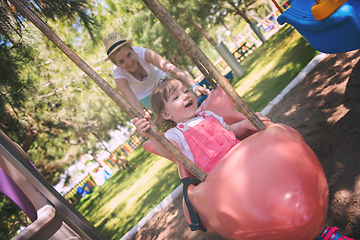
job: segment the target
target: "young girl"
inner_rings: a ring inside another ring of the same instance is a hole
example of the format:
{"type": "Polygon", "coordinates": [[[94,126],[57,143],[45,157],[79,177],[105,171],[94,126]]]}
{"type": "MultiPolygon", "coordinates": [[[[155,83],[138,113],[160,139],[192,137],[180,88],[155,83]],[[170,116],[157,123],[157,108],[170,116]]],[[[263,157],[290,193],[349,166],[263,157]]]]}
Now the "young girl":
{"type": "MultiPolygon", "coordinates": [[[[160,80],[155,86],[151,95],[151,102],[153,111],[157,117],[156,121],[166,132],[164,136],[186,156],[204,171],[208,173],[227,152],[239,142],[236,137],[241,135],[248,130],[257,130],[247,119],[228,126],[221,117],[210,111],[206,111],[196,114],[197,106],[197,101],[196,97],[185,85],[181,80],[176,79],[160,80]]],[[[155,140],[147,131],[150,127],[148,120],[149,116],[145,114],[145,118],[141,119],[134,118],[132,122],[142,136],[149,137],[152,143],[161,156],[169,159],[171,156],[166,149],[155,140]]],[[[257,113],[261,120],[268,121],[269,119],[257,113]]]]}
{"type": "MultiPolygon", "coordinates": [[[[230,125],[226,124],[221,117],[210,111],[206,111],[196,114],[197,106],[197,101],[195,96],[185,85],[181,80],[175,79],[168,79],[166,80],[160,80],[156,83],[151,95],[151,102],[152,108],[157,117],[156,121],[161,128],[166,131],[164,136],[185,155],[205,172],[208,173],[227,152],[239,142],[235,137],[240,136],[248,130],[257,130],[247,119],[230,125]]],[[[142,137],[148,137],[159,154],[166,158],[172,157],[168,151],[154,138],[146,132],[150,127],[149,121],[151,116],[145,115],[143,119],[133,118],[132,122],[142,137]]],[[[336,232],[338,228],[326,226],[315,240],[352,240],[336,232]]],[[[268,118],[259,113],[256,113],[262,121],[269,122],[268,118]]]]}

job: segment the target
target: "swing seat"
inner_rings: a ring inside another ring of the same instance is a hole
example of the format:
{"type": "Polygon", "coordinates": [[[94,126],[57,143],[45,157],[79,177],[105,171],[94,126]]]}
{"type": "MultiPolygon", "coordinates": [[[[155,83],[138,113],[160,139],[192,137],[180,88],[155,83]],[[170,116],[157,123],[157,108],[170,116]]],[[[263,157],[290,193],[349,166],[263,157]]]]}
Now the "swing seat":
{"type": "Polygon", "coordinates": [[[342,5],[349,0],[323,0],[318,3],[317,3],[311,8],[312,14],[313,14],[315,19],[319,21],[324,19],[328,17],[332,14],[342,5]]]}
{"type": "MultiPolygon", "coordinates": [[[[316,20],[311,10],[315,3],[315,0],[289,0],[291,7],[289,8],[277,18],[279,24],[289,23],[303,36],[312,47],[321,52],[332,54],[346,52],[358,49],[360,48],[360,1],[356,0],[349,0],[338,8],[337,10],[328,17],[320,21],[316,20]]],[[[320,5],[315,8],[315,12],[319,12],[326,13],[327,9],[323,9],[323,12],[316,8],[322,6],[320,5]]]]}
{"type": "MultiPolygon", "coordinates": [[[[323,169],[315,154],[306,144],[300,134],[295,130],[288,126],[280,124],[269,124],[265,130],[258,132],[249,132],[242,136],[243,140],[227,153],[208,174],[206,180],[196,186],[190,185],[187,192],[191,203],[208,233],[216,233],[227,239],[252,240],[273,239],[312,240],[324,229],[328,205],[328,189],[326,177],[323,169]]],[[[220,87],[216,87],[198,110],[211,110],[223,117],[228,124],[245,119],[244,115],[238,112],[231,100],[220,87]]],[[[194,177],[190,172],[175,160],[171,158],[178,166],[180,178],[194,177]]],[[[145,150],[158,154],[149,141],[142,146],[145,150]]],[[[188,222],[191,222],[186,206],[183,201],[184,214],[188,222]]]]}
{"type": "MultiPolygon", "coordinates": [[[[193,207],[201,219],[201,223],[208,232],[215,232],[227,239],[252,240],[279,239],[305,240],[314,239],[324,229],[328,206],[328,188],[325,173],[316,156],[293,128],[279,124],[271,124],[267,129],[252,135],[245,139],[228,152],[209,173],[205,181],[196,186],[190,185],[188,189],[188,195],[193,207]]],[[[186,210],[184,210],[188,223],[190,218],[186,210]]]]}

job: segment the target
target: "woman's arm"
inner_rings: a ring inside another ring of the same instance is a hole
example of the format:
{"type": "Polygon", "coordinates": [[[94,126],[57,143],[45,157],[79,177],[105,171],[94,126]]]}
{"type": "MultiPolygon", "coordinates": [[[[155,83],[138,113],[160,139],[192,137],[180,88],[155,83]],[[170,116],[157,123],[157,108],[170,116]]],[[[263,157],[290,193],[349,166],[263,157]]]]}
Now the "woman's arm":
{"type": "Polygon", "coordinates": [[[142,106],[140,102],[135,95],[130,87],[128,82],[126,79],[122,78],[118,78],[114,80],[118,89],[122,94],[125,99],[126,100],[137,110],[142,114],[144,114],[144,111],[142,106]]]}
{"type": "Polygon", "coordinates": [[[148,49],[146,49],[145,54],[145,61],[152,64],[160,69],[169,75],[175,78],[179,78],[187,83],[192,87],[194,84],[193,91],[194,93],[199,96],[200,96],[202,92],[203,94],[208,95],[210,92],[210,90],[198,85],[195,85],[197,83],[187,74],[183,71],[172,64],[153,51],[148,49]]]}

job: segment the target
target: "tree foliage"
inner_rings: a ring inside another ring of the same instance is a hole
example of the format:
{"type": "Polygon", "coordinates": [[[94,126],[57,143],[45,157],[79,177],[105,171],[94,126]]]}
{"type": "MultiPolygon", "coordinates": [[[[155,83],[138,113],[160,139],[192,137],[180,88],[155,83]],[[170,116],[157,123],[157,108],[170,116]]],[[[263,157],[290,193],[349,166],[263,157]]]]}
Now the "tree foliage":
{"type": "Polygon", "coordinates": [[[26,226],[27,224],[26,214],[15,214],[13,213],[18,213],[21,211],[19,207],[13,202],[3,194],[0,194],[0,211],[1,215],[0,222],[0,239],[5,239],[3,240],[10,239],[17,234],[17,232],[21,226],[26,226]]]}
{"type": "Polygon", "coordinates": [[[206,19],[210,19],[213,23],[218,24],[224,25],[228,20],[228,19],[236,16],[240,17],[239,23],[242,19],[248,24],[264,43],[265,39],[260,32],[256,26],[256,23],[248,16],[251,15],[261,16],[260,19],[267,15],[271,10],[268,0],[208,0],[203,2],[203,7],[206,7],[210,10],[206,11],[201,11],[196,15],[200,18],[206,19]]]}
{"type": "MultiPolygon", "coordinates": [[[[1,19],[0,24],[0,60],[1,64],[0,71],[2,77],[0,81],[0,112],[1,130],[5,132],[9,137],[20,145],[26,152],[35,145],[37,145],[34,149],[40,149],[37,146],[45,146],[36,142],[42,133],[49,133],[53,136],[57,135],[56,129],[66,131],[70,128],[53,116],[53,110],[58,109],[62,106],[59,88],[53,88],[52,79],[54,75],[51,71],[44,71],[59,53],[48,41],[43,41],[43,36],[37,31],[35,31],[33,26],[27,22],[25,17],[20,15],[10,1],[0,1],[0,15],[1,19]],[[40,51],[42,46],[47,47],[46,51],[51,51],[55,52],[50,59],[43,58],[40,51]]],[[[89,11],[88,4],[85,0],[53,1],[46,1],[37,0],[24,2],[30,9],[49,23],[54,22],[60,22],[70,27],[87,30],[88,34],[91,39],[95,40],[94,34],[96,25],[96,20],[89,11]]],[[[55,158],[48,154],[41,153],[36,156],[38,158],[51,160],[55,158]]],[[[60,72],[60,68],[54,71],[60,72]]],[[[43,172],[45,176],[47,172],[43,172]]]]}

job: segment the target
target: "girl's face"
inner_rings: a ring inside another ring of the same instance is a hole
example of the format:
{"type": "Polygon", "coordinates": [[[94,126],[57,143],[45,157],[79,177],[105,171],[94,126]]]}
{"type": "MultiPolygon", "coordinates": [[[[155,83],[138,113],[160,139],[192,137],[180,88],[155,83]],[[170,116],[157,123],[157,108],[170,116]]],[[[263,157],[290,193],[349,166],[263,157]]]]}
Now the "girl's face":
{"type": "Polygon", "coordinates": [[[168,101],[165,101],[165,105],[164,109],[161,113],[162,118],[166,120],[171,120],[175,122],[175,123],[184,122],[191,119],[195,117],[195,113],[197,109],[197,101],[196,97],[187,87],[182,84],[182,82],[178,81],[178,86],[174,92],[170,96],[168,101]]]}
{"type": "Polygon", "coordinates": [[[115,61],[115,64],[125,70],[125,71],[132,72],[136,71],[138,67],[138,63],[136,58],[135,53],[132,49],[127,46],[122,46],[119,51],[115,52],[113,56],[113,60],[115,61]]]}

